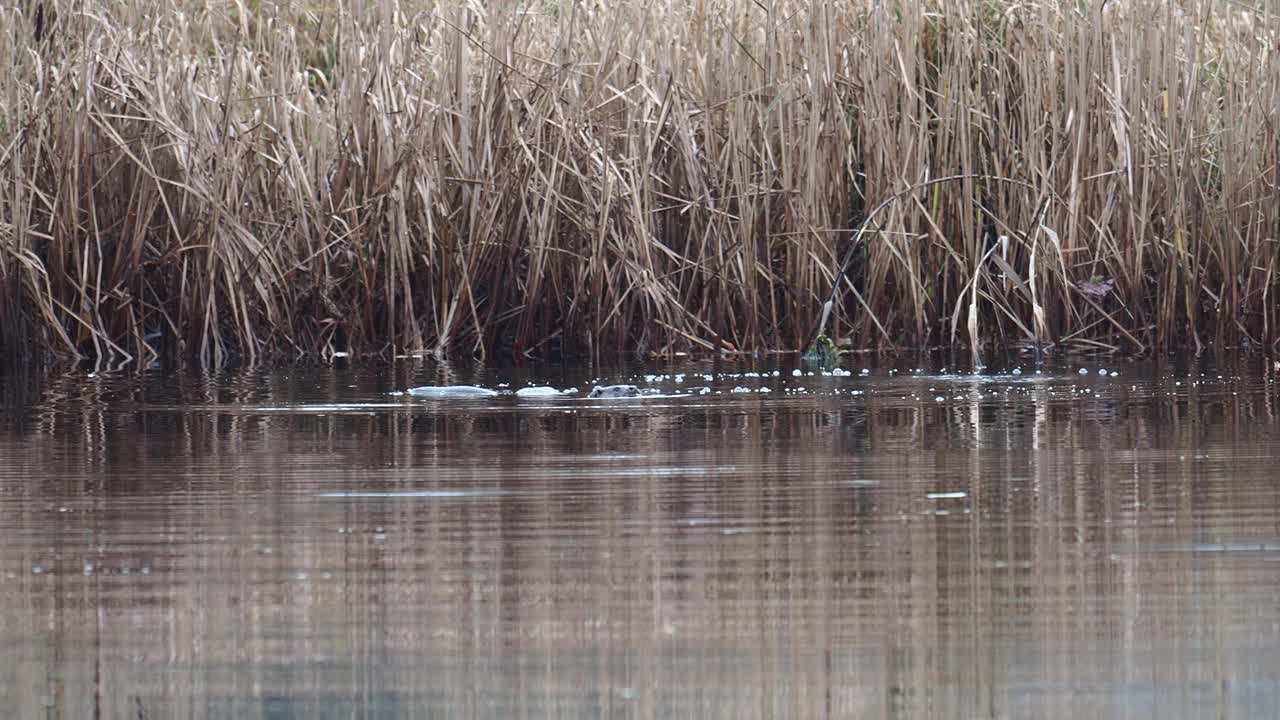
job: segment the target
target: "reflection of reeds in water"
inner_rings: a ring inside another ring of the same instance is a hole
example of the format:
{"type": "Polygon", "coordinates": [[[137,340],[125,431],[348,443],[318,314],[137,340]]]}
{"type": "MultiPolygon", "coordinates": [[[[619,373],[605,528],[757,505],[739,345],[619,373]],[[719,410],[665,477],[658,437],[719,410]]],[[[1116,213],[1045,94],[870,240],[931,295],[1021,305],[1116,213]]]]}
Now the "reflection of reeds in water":
{"type": "Polygon", "coordinates": [[[259,415],[242,409],[260,401],[279,406],[313,384],[224,391],[217,383],[193,382],[176,393],[222,404],[223,410],[126,410],[149,396],[125,382],[60,386],[80,414],[32,411],[21,445],[3,439],[7,467],[33,475],[0,500],[0,572],[12,574],[0,586],[0,680],[25,717],[49,698],[69,714],[86,714],[95,682],[105,715],[158,717],[191,706],[208,715],[313,714],[338,708],[357,716],[403,716],[428,707],[473,716],[914,717],[924,715],[1075,717],[1098,714],[1201,716],[1217,702],[1247,709],[1277,668],[1276,608],[1264,557],[1193,552],[1205,540],[1275,540],[1273,461],[1244,450],[1274,445],[1277,421],[1269,393],[1131,396],[1120,413],[1093,414],[1088,399],[1032,385],[1018,404],[989,398],[968,404],[863,396],[854,408],[827,404],[631,411],[426,412],[411,406],[371,416],[259,415]],[[467,499],[320,499],[322,491],[496,489],[467,499]]]}
{"type": "Polygon", "coordinates": [[[1276,144],[1268,114],[1276,87],[1273,15],[1231,4],[1097,3],[1087,8],[971,2],[844,3],[662,2],[430,4],[411,0],[325,4],[100,3],[91,14],[66,0],[40,0],[2,8],[0,88],[0,255],[0,337],[9,356],[46,350],[145,359],[157,353],[204,358],[387,350],[525,352],[804,347],[843,263],[832,334],[862,346],[1033,339],[1135,346],[1276,340],[1276,144]]]}

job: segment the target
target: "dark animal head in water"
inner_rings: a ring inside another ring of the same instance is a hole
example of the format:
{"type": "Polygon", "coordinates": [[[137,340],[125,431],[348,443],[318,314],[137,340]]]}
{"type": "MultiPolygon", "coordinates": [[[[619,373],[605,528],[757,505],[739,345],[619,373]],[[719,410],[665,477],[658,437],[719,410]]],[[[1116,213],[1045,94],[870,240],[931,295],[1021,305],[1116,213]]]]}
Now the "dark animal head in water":
{"type": "Polygon", "coordinates": [[[593,398],[610,398],[635,397],[640,395],[639,388],[633,385],[612,385],[608,386],[596,386],[590,392],[588,397],[593,398]]]}

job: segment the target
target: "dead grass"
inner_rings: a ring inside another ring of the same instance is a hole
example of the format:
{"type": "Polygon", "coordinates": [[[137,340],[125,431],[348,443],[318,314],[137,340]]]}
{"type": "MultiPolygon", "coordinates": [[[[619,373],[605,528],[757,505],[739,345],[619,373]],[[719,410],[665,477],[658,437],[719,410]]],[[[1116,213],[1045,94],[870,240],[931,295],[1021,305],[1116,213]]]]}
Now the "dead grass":
{"type": "Polygon", "coordinates": [[[1130,350],[1276,344],[1280,318],[1276,124],[1280,20],[1244,5],[1219,2],[998,3],[982,2],[815,3],[738,1],[270,3],[18,0],[0,13],[0,217],[0,343],[11,358],[65,353],[113,361],[261,359],[356,354],[591,355],[700,349],[797,349],[811,342],[824,301],[834,298],[831,333],[859,347],[1038,343],[1130,350]]]}

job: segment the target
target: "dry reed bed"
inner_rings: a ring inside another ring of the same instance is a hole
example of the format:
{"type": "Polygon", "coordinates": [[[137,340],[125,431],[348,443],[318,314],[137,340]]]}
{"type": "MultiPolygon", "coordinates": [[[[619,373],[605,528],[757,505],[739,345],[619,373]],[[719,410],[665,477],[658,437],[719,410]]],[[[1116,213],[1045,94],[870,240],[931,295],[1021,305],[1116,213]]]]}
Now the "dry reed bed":
{"type": "Polygon", "coordinates": [[[19,0],[0,14],[0,222],[0,343],[11,358],[60,352],[109,359],[276,357],[388,352],[589,354],[694,349],[796,349],[812,341],[824,301],[836,298],[832,333],[857,347],[1036,342],[1146,350],[1206,343],[1272,345],[1278,340],[1277,64],[1280,21],[1265,13],[1222,2],[1001,3],[979,2],[495,2],[278,3],[19,0]]]}

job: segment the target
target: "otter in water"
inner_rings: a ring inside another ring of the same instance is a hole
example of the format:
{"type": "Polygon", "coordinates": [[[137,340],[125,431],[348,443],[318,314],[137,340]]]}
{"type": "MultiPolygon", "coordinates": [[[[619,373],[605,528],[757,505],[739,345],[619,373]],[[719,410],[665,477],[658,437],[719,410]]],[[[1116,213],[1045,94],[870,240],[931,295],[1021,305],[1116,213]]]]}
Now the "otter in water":
{"type": "Polygon", "coordinates": [[[633,385],[611,385],[607,386],[595,386],[590,392],[588,398],[621,398],[636,397],[641,394],[639,388],[633,385]]]}

